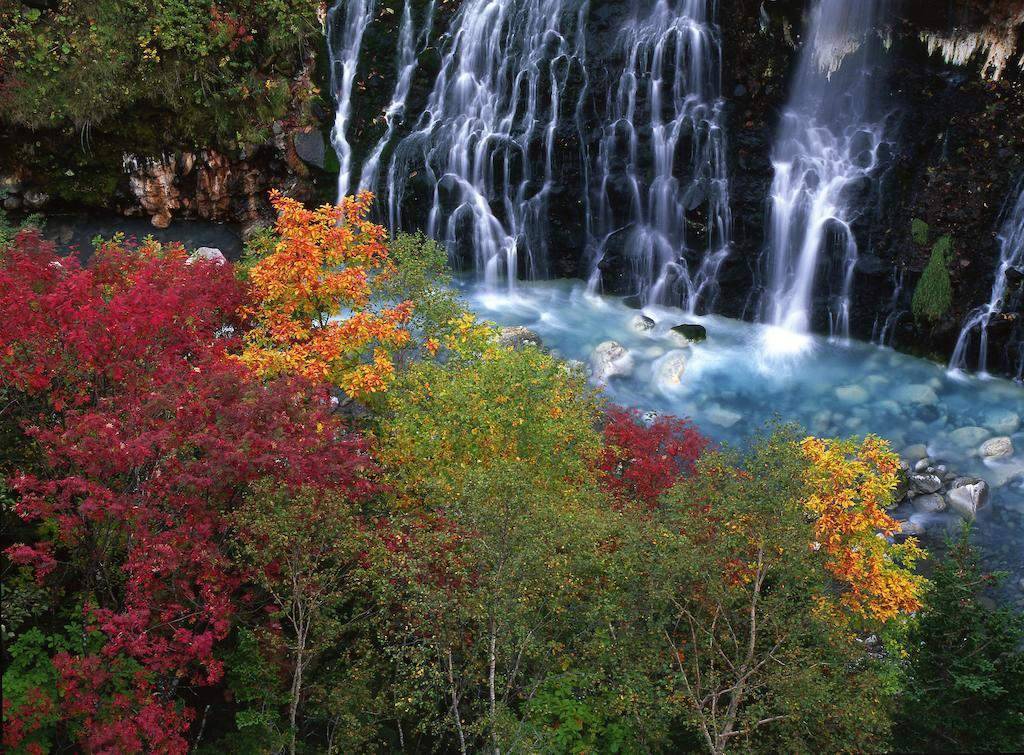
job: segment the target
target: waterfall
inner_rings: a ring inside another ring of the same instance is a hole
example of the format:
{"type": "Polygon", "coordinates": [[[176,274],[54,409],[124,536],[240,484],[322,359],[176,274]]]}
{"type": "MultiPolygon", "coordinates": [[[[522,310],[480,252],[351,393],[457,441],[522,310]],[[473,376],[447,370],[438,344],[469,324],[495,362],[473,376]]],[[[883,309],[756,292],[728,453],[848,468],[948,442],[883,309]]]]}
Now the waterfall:
{"type": "Polygon", "coordinates": [[[798,69],[773,151],[774,176],[771,188],[770,218],[765,256],[766,295],[762,305],[762,319],[789,333],[806,334],[811,329],[816,284],[821,276],[831,280],[828,315],[832,336],[848,337],[850,296],[858,247],[850,226],[858,211],[850,194],[869,180],[879,163],[879,150],[884,134],[883,122],[871,115],[875,98],[873,40],[886,0],[820,0],[811,12],[809,27],[800,56],[798,69]]]}
{"type": "Polygon", "coordinates": [[[618,35],[618,51],[625,61],[623,71],[612,77],[604,126],[596,160],[596,198],[588,219],[592,261],[589,289],[600,287],[600,264],[612,242],[623,247],[631,268],[631,284],[644,301],[682,305],[690,311],[711,308],[717,289],[717,272],[728,253],[731,224],[722,126],[721,45],[714,19],[714,3],[707,0],[658,0],[647,14],[635,6],[633,18],[618,35]]]}
{"type": "MultiPolygon", "coordinates": [[[[1019,313],[1024,302],[1024,288],[1019,280],[1024,270],[1024,178],[1015,189],[1017,199],[1012,203],[1008,202],[1003,221],[997,236],[1000,249],[1000,257],[988,303],[976,308],[966,317],[949,364],[951,369],[967,369],[967,351],[975,331],[979,334],[977,371],[984,373],[987,369],[989,338],[988,328],[993,317],[1015,310],[1019,313]],[[1010,282],[1015,276],[1017,285],[1011,289],[1010,282]]],[[[1018,366],[1018,377],[1024,361],[1024,344],[1021,344],[1018,366]]]]}
{"type": "Polygon", "coordinates": [[[430,208],[427,220],[427,234],[444,242],[451,253],[471,249],[476,272],[488,285],[514,288],[517,272],[532,278],[545,272],[549,200],[556,183],[553,171],[558,124],[578,117],[585,89],[582,85],[585,53],[584,23],[588,6],[585,0],[464,0],[453,21],[442,50],[441,66],[424,112],[412,131],[396,142],[388,170],[387,195],[392,226],[400,227],[403,198],[412,177],[423,183],[430,208]]]}
{"type": "Polygon", "coordinates": [[[350,173],[352,169],[352,151],[346,135],[351,112],[351,98],[364,32],[371,20],[376,6],[376,0],[338,0],[330,11],[327,32],[331,69],[331,84],[337,105],[334,126],[331,133],[331,140],[339,159],[340,167],[338,182],[338,201],[348,193],[350,188],[350,173]]]}
{"type": "Polygon", "coordinates": [[[384,112],[386,131],[364,162],[359,182],[359,189],[378,192],[378,175],[381,159],[386,148],[390,145],[400,121],[404,117],[406,104],[417,64],[418,53],[427,45],[432,24],[434,9],[433,0],[428,3],[426,17],[420,35],[414,37],[412,14],[411,8],[413,0],[406,0],[400,24],[396,65],[397,78],[393,95],[384,112]]]}

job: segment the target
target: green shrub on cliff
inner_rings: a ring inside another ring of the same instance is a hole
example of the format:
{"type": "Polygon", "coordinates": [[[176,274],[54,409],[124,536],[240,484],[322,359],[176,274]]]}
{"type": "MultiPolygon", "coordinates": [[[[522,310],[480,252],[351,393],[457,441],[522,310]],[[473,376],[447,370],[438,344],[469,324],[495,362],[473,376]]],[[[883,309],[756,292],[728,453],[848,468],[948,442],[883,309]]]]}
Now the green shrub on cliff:
{"type": "Polygon", "coordinates": [[[952,300],[952,290],[948,266],[952,256],[952,241],[946,234],[938,239],[932,249],[931,257],[915,289],[912,300],[912,311],[916,319],[938,320],[948,311],[952,300]]]}
{"type": "Polygon", "coordinates": [[[284,115],[290,98],[304,93],[290,92],[291,81],[320,30],[316,3],[309,0],[120,0],[63,0],[46,12],[14,2],[0,7],[0,122],[35,129],[75,129],[86,140],[90,129],[122,122],[144,110],[170,115],[175,139],[203,146],[229,147],[262,142],[269,134],[270,122],[284,115]]]}

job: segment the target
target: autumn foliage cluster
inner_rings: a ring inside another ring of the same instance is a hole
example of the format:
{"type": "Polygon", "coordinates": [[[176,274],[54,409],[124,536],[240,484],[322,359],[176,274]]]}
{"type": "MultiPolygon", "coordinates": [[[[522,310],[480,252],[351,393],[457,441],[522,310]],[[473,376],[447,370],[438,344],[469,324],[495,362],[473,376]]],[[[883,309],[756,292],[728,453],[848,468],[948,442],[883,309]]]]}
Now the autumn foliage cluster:
{"type": "Polygon", "coordinates": [[[830,730],[869,750],[884,734],[881,706],[818,707],[816,694],[860,694],[872,678],[853,637],[901,621],[920,606],[921,580],[908,570],[919,550],[886,539],[896,528],[883,512],[898,472],[895,458],[878,439],[838,442],[777,436],[769,454],[740,457],[713,448],[690,422],[608,406],[583,376],[535,346],[508,349],[429,278],[438,249],[423,241],[389,242],[383,229],[367,220],[370,196],[312,210],[277,196],[278,226],[255,246],[245,269],[189,257],[180,246],[115,239],[99,246],[86,266],[62,256],[36,231],[24,231],[0,252],[0,354],[4,535],[4,747],[25,752],[336,751],[527,749],[582,752],[722,748],[735,741],[831,748],[830,730]],[[785,713],[794,696],[805,696],[806,714],[785,713]],[[732,710],[727,724],[708,701],[732,710]],[[824,660],[797,675],[815,652],[824,660]]]}

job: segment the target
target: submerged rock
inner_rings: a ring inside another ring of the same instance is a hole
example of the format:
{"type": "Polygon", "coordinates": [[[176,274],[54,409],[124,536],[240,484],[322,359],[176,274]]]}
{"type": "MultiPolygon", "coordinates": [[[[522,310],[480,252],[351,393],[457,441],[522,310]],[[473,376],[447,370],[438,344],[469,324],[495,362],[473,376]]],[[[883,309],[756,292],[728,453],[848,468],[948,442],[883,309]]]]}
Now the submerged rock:
{"type": "Polygon", "coordinates": [[[539,347],[543,345],[542,340],[538,334],[527,327],[521,326],[508,326],[500,329],[496,340],[499,345],[511,349],[519,349],[526,346],[539,347]]]}
{"type": "Polygon", "coordinates": [[[895,389],[892,394],[894,399],[901,403],[922,404],[934,404],[938,402],[938,397],[935,391],[931,386],[923,384],[909,384],[895,389]]]}
{"type": "Polygon", "coordinates": [[[1000,410],[996,409],[987,413],[983,421],[983,425],[997,434],[1004,436],[1009,435],[1017,431],[1021,425],[1021,419],[1019,415],[1010,410],[1000,410]]]}
{"type": "Polygon", "coordinates": [[[841,401],[852,404],[858,404],[866,402],[869,398],[867,390],[858,385],[844,385],[836,388],[834,392],[837,398],[841,401]]]}
{"type": "Polygon", "coordinates": [[[1013,443],[1010,437],[1002,436],[989,439],[981,445],[979,452],[982,458],[1002,458],[1014,455],[1014,448],[1013,443]]]}
{"type": "Polygon", "coordinates": [[[604,382],[613,377],[627,377],[633,373],[635,365],[632,356],[627,349],[616,341],[610,340],[598,344],[591,357],[591,364],[593,371],[593,377],[599,382],[604,382]]]}
{"type": "Polygon", "coordinates": [[[913,506],[916,511],[922,513],[938,513],[946,510],[947,506],[945,499],[940,493],[931,493],[916,497],[913,501],[913,506]]]}
{"type": "Polygon", "coordinates": [[[727,409],[715,403],[703,411],[705,419],[712,424],[725,428],[730,428],[742,419],[742,415],[736,412],[727,409]]]}
{"type": "Polygon", "coordinates": [[[952,484],[946,495],[946,499],[950,508],[968,520],[972,520],[979,509],[987,503],[989,495],[989,487],[987,482],[978,478],[962,477],[956,479],[952,484]]]}
{"type": "Polygon", "coordinates": [[[973,449],[977,447],[993,433],[984,428],[975,426],[966,426],[953,431],[949,435],[950,442],[963,449],[973,449]]]}

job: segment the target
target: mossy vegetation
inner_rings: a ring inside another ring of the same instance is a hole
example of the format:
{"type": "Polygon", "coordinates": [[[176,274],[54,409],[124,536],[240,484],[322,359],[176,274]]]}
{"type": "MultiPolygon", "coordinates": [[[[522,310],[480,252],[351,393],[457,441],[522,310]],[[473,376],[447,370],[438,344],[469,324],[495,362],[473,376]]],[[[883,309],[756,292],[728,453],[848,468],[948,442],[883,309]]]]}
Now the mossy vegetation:
{"type": "MultiPolygon", "coordinates": [[[[916,319],[934,322],[942,318],[948,311],[952,302],[952,289],[949,266],[953,256],[952,238],[948,235],[943,235],[934,243],[929,261],[914,291],[911,304],[912,313],[916,319]]],[[[917,244],[927,244],[928,238],[929,226],[918,218],[913,218],[911,226],[911,235],[917,244]]]]}
{"type": "Polygon", "coordinates": [[[260,143],[269,136],[271,123],[285,114],[291,101],[314,93],[295,91],[294,77],[321,30],[316,3],[311,0],[218,0],[84,0],[78,3],[62,0],[47,11],[12,3],[0,8],[0,88],[4,98],[0,122],[34,131],[76,132],[87,143],[90,131],[116,124],[123,131],[137,109],[154,109],[170,118],[173,132],[161,134],[162,140],[225,149],[260,143]]]}

